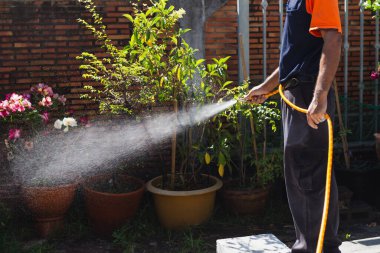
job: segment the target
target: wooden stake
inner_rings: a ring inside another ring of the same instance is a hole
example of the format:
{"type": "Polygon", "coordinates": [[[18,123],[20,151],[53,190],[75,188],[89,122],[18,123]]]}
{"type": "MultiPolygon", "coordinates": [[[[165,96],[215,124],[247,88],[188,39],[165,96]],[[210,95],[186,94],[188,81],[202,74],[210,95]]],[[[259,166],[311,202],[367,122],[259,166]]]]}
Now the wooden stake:
{"type": "MultiPolygon", "coordinates": [[[[175,179],[176,161],[176,145],[177,133],[175,128],[172,135],[172,146],[171,165],[171,186],[173,190],[174,188],[175,179]]],[[[175,115],[177,115],[178,111],[178,102],[175,98],[173,102],[173,103],[175,115]]]]}
{"type": "Polygon", "coordinates": [[[342,116],[339,99],[338,90],[337,84],[335,78],[333,82],[335,93],[336,103],[336,107],[338,115],[340,130],[345,133],[341,135],[342,142],[343,146],[343,151],[345,160],[346,168],[349,169],[350,167],[350,159],[348,151],[348,145],[346,133],[346,130],[343,124],[342,116]]]}
{"type": "MultiPolygon", "coordinates": [[[[239,41],[240,55],[242,58],[243,76],[244,80],[247,81],[248,81],[249,77],[247,72],[245,55],[244,48],[244,44],[242,34],[239,34],[239,41]]],[[[250,128],[252,136],[252,142],[255,160],[258,161],[258,153],[257,148],[256,137],[255,126],[253,116],[251,113],[249,118],[250,122],[250,128]]]]}

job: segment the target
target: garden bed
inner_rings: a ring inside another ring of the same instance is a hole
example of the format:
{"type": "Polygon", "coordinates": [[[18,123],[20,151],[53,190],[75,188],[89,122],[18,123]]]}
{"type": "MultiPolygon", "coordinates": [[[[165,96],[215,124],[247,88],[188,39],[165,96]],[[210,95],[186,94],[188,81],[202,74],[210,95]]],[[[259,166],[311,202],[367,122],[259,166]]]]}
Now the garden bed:
{"type": "MultiPolygon", "coordinates": [[[[294,230],[286,199],[281,191],[283,185],[279,184],[271,193],[269,202],[264,215],[258,217],[250,216],[237,216],[226,212],[221,206],[218,199],[214,216],[205,224],[180,231],[171,231],[163,229],[155,216],[152,199],[147,195],[135,220],[126,224],[114,233],[112,238],[100,238],[91,232],[86,215],[81,194],[77,194],[75,202],[69,211],[66,224],[63,230],[47,239],[42,240],[36,237],[30,215],[20,207],[17,215],[12,214],[12,218],[7,227],[3,226],[0,235],[0,248],[8,253],[33,252],[85,253],[89,252],[96,253],[142,252],[157,253],[177,253],[181,252],[202,253],[215,252],[217,239],[243,236],[266,233],[273,233],[288,246],[292,245],[294,238],[294,230]]],[[[375,216],[370,223],[359,223],[341,224],[340,236],[343,240],[369,237],[379,231],[379,216],[375,216]]]]}

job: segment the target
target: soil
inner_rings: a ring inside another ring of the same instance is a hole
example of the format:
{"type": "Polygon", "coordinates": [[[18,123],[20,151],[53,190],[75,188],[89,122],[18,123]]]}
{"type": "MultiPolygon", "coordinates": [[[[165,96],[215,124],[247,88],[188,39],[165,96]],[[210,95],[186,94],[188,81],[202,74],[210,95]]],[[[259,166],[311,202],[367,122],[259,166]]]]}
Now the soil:
{"type": "Polygon", "coordinates": [[[174,185],[173,189],[170,185],[170,175],[163,181],[165,182],[159,181],[154,184],[158,188],[165,189],[163,190],[181,191],[198,190],[207,188],[212,186],[215,184],[215,180],[213,180],[209,177],[205,176],[205,177],[189,175],[182,176],[176,175],[174,185]]]}
{"type": "Polygon", "coordinates": [[[135,191],[141,187],[141,184],[137,183],[136,181],[127,179],[117,175],[109,177],[103,178],[94,182],[88,183],[87,186],[96,191],[107,193],[126,193],[135,191]]]}

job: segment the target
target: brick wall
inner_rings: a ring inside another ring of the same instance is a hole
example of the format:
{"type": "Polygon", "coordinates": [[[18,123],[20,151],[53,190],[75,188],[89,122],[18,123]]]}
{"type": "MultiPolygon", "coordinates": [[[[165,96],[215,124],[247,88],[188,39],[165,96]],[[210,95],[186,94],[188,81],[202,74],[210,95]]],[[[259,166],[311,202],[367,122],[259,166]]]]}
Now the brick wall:
{"type": "MultiPolygon", "coordinates": [[[[86,81],[82,79],[79,69],[80,62],[74,59],[83,51],[87,50],[93,52],[100,52],[95,46],[94,37],[76,22],[77,18],[88,18],[88,14],[84,14],[84,8],[77,1],[67,0],[52,1],[38,0],[34,1],[0,1],[0,91],[2,95],[11,91],[28,89],[32,85],[42,82],[53,86],[58,93],[63,94],[68,98],[68,109],[74,110],[79,114],[96,114],[97,105],[89,101],[80,99],[80,94],[84,92],[82,87],[86,81]]],[[[125,45],[129,37],[129,22],[121,15],[132,10],[131,6],[125,1],[97,1],[98,9],[104,16],[104,22],[107,26],[110,37],[117,45],[125,45]]]]}
{"type": "MultiPolygon", "coordinates": [[[[74,0],[31,0],[27,1],[13,0],[0,1],[0,96],[10,91],[27,89],[32,85],[40,82],[44,82],[56,87],[60,93],[65,94],[69,99],[69,108],[82,113],[95,114],[97,106],[91,102],[79,99],[80,94],[84,92],[82,88],[85,81],[81,77],[78,68],[80,63],[74,58],[84,50],[97,51],[92,35],[82,29],[76,21],[77,18],[86,16],[83,12],[83,8],[74,0]]],[[[214,57],[232,56],[229,62],[229,74],[231,79],[236,81],[238,77],[237,13],[236,8],[236,0],[229,0],[226,5],[209,18],[205,25],[205,48],[206,56],[209,60],[214,57]]],[[[104,21],[113,40],[119,45],[125,45],[129,37],[129,23],[121,14],[130,12],[131,8],[127,1],[104,1],[98,0],[97,4],[104,15],[104,21]]],[[[262,15],[261,0],[252,0],[250,6],[250,62],[251,78],[255,80],[262,80],[262,74],[262,15]]],[[[357,2],[350,2],[349,9],[350,13],[349,30],[349,97],[358,98],[359,64],[359,11],[357,2]]],[[[277,66],[279,51],[279,28],[278,1],[269,1],[267,20],[268,24],[267,51],[268,74],[277,66]]],[[[369,73],[374,67],[374,21],[370,12],[365,11],[365,49],[364,70],[366,85],[365,96],[368,103],[374,100],[372,90],[368,88],[373,85],[369,78],[369,73]]],[[[337,74],[337,78],[341,91],[343,83],[343,57],[337,74]]],[[[343,0],[340,0],[341,18],[344,22],[344,12],[343,0]]]]}
{"type": "Polygon", "coordinates": [[[226,5],[217,11],[206,21],[204,29],[205,35],[205,55],[210,63],[212,58],[218,58],[222,57],[231,56],[228,62],[229,69],[228,70],[228,74],[231,80],[238,81],[238,25],[237,4],[237,0],[229,0],[226,5]]]}

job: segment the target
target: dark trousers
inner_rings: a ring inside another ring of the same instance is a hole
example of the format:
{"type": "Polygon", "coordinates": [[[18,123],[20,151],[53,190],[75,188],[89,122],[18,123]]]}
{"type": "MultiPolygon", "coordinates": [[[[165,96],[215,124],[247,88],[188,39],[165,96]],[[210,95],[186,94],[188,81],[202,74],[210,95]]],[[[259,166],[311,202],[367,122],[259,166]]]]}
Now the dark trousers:
{"type": "MultiPolygon", "coordinates": [[[[328,132],[327,121],[323,122],[318,125],[318,130],[311,128],[307,123],[306,114],[301,113],[291,108],[282,101],[282,112],[284,136],[284,158],[285,178],[288,200],[293,219],[296,232],[296,241],[292,248],[292,253],[315,253],[319,234],[323,210],[326,176],[328,145],[328,132]]],[[[341,243],[337,235],[339,221],[338,198],[338,193],[334,173],[332,175],[331,192],[329,210],[324,243],[324,253],[340,253],[338,248],[341,243]]],[[[313,96],[314,82],[300,82],[297,86],[291,87],[284,92],[285,96],[293,103],[303,108],[308,108],[313,96]]],[[[331,89],[328,96],[328,107],[327,112],[332,118],[334,117],[335,103],[334,91],[331,89]]]]}

